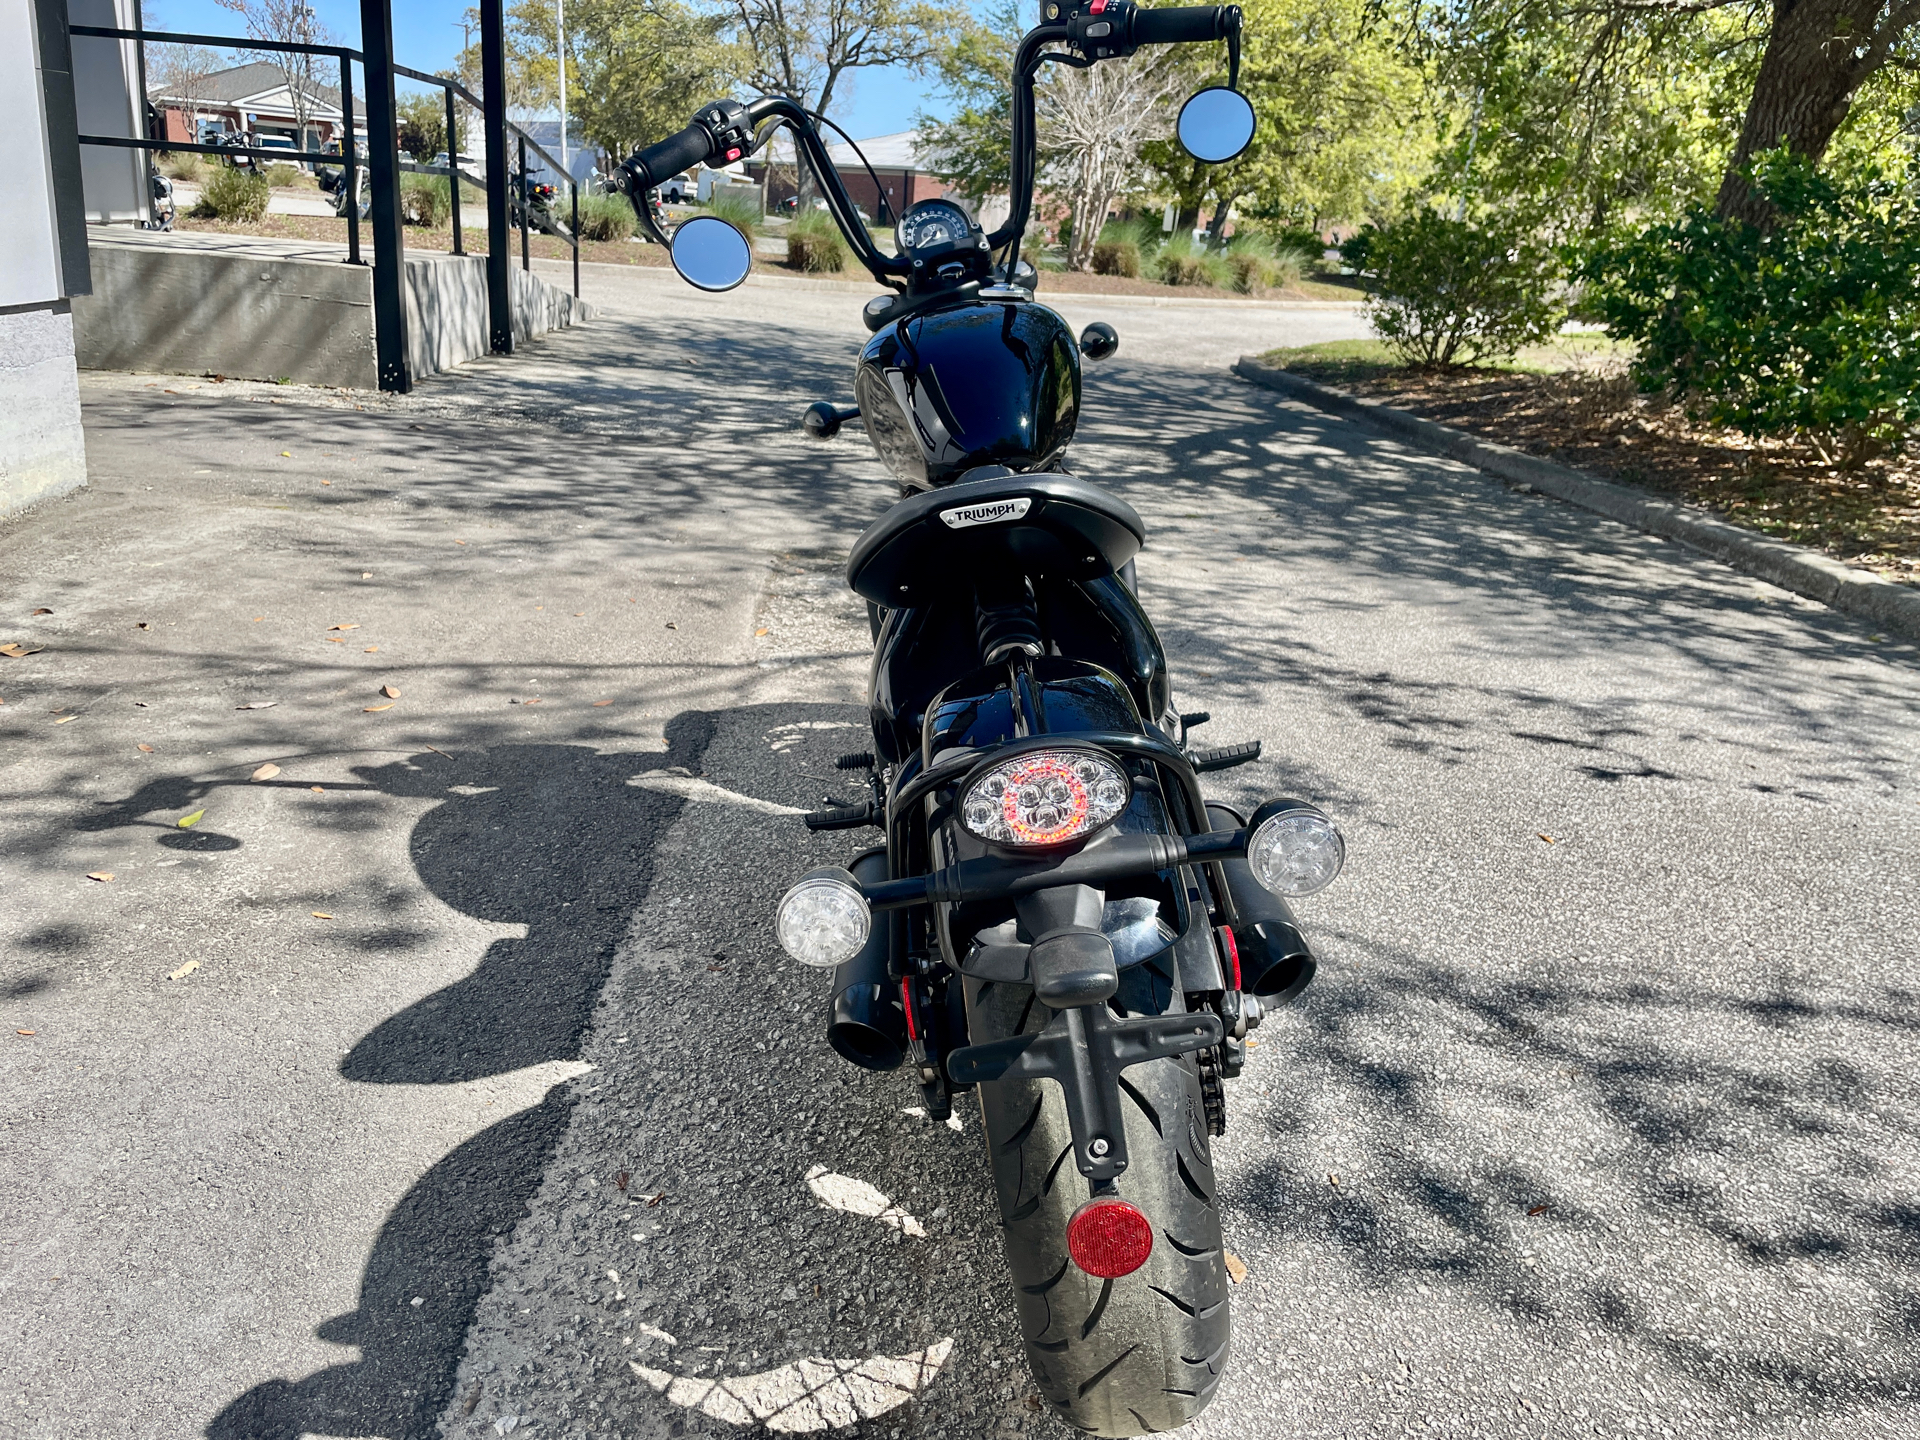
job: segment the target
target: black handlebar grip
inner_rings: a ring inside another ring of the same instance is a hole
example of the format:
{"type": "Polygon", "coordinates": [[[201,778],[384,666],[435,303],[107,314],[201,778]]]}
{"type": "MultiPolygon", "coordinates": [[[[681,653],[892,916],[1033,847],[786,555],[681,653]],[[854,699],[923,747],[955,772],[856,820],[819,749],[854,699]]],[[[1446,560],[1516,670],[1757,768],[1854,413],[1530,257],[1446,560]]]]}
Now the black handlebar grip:
{"type": "Polygon", "coordinates": [[[1202,42],[1220,39],[1241,27],[1239,6],[1217,6],[1168,8],[1138,8],[1133,12],[1130,42],[1136,45],[1202,42]]]}
{"type": "Polygon", "coordinates": [[[714,144],[712,134],[702,125],[695,122],[682,131],[636,153],[629,164],[644,170],[649,187],[709,158],[714,144]]]}

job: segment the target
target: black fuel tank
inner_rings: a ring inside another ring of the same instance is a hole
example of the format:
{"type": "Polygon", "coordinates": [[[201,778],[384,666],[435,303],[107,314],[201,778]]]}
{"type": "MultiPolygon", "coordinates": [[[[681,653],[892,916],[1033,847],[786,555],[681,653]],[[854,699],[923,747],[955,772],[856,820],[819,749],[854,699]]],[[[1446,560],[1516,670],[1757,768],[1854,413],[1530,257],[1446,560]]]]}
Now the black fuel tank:
{"type": "Polygon", "coordinates": [[[977,301],[911,316],[882,330],[865,347],[856,368],[855,393],[871,442],[892,471],[907,485],[922,490],[950,481],[973,467],[996,463],[1020,471],[1043,469],[1060,457],[1076,428],[1081,388],[1080,355],[1066,322],[1045,306],[1025,301],[977,301]]]}

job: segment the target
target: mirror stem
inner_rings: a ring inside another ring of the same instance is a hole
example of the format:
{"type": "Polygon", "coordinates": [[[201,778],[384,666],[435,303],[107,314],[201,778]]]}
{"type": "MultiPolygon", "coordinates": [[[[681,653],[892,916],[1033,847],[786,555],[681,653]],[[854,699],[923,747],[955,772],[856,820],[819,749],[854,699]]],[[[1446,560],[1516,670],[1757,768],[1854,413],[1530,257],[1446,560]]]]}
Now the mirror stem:
{"type": "Polygon", "coordinates": [[[1237,80],[1240,63],[1240,32],[1238,28],[1228,32],[1227,39],[1229,58],[1228,88],[1237,91],[1237,80]]]}

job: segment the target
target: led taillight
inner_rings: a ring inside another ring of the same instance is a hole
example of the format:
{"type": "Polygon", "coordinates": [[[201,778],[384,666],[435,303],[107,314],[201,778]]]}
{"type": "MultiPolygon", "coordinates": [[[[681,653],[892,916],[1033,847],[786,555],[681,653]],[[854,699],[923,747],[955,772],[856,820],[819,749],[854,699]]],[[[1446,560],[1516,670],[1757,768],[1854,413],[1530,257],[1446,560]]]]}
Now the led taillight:
{"type": "Polygon", "coordinates": [[[1086,1273],[1097,1278],[1112,1279],[1128,1275],[1145,1264],[1153,1249],[1153,1226],[1139,1209],[1123,1199],[1109,1196],[1090,1199],[1076,1210],[1067,1225],[1068,1249],[1075,1264],[1086,1273]]]}
{"type": "Polygon", "coordinates": [[[1127,807],[1130,791],[1127,776],[1111,757],[1093,750],[1045,750],[1026,753],[983,770],[969,781],[961,798],[960,817],[967,830],[990,842],[1015,847],[1046,847],[1077,840],[1113,820],[1127,807]]]}

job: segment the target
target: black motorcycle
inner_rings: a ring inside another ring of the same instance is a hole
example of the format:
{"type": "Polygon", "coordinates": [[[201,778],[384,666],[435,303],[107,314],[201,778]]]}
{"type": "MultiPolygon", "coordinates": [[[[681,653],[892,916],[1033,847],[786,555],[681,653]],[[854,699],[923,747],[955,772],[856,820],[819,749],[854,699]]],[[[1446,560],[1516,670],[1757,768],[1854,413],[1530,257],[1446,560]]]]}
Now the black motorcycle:
{"type": "MultiPolygon", "coordinates": [[[[668,243],[642,199],[662,177],[751,155],[780,124],[789,127],[849,245],[886,292],[864,306],[870,339],[854,367],[855,408],[813,405],[803,423],[821,437],[857,415],[904,496],[852,546],[847,581],[869,604],[875,644],[869,695],[874,750],[838,762],[866,776],[867,798],[807,815],[813,830],[877,828],[885,843],[800,879],[780,901],[775,930],[796,961],[833,970],[826,1039],[847,1061],[879,1071],[906,1065],[933,1119],[947,1118],[955,1091],[977,1089],[1011,1274],[1032,1370],[1047,1403],[1067,1424],[1107,1437],[1168,1431],[1195,1417],[1213,1397],[1229,1357],[1228,1276],[1209,1141],[1226,1127],[1224,1083],[1241,1073],[1248,1031],[1307,986],[1316,966],[1285,899],[1322,889],[1342,868],[1344,843],[1324,813],[1301,800],[1273,799],[1245,816],[1205,798],[1198,776],[1258,758],[1259,743],[1206,750],[1192,740],[1207,715],[1176,710],[1163,650],[1132,583],[1144,523],[1126,502],[1064,468],[1081,403],[1081,360],[1114,353],[1116,333],[1096,323],[1079,337],[1032,295],[1037,273],[1018,258],[1035,178],[1034,78],[1043,63],[1086,67],[1154,44],[1226,40],[1229,78],[1186,102],[1176,132],[1194,157],[1217,164],[1249,144],[1255,116],[1236,90],[1241,12],[1234,6],[1145,10],[1123,0],[1084,0],[1072,9],[1050,3],[1015,55],[1010,218],[992,235],[947,199],[920,201],[898,220],[896,256],[874,246],[826,153],[814,116],[784,96],[708,104],[682,133],[634,155],[615,177],[647,230],[668,243]]],[[[717,292],[741,283],[752,264],[747,238],[716,216],[685,222],[670,240],[674,267],[694,286],[717,292]]]]}

